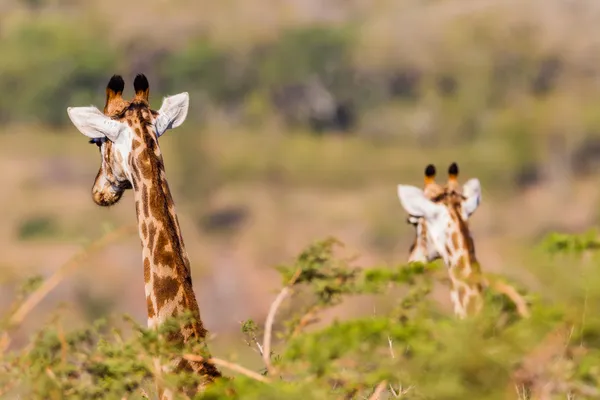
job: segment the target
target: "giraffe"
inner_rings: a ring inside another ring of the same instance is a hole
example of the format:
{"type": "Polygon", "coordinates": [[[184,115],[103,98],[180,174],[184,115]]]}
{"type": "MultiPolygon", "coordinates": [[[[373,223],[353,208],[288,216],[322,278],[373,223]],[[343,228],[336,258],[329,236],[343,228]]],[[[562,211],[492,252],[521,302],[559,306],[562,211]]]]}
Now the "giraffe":
{"type": "Polygon", "coordinates": [[[447,267],[451,283],[451,298],[454,308],[454,312],[460,319],[476,313],[483,307],[482,294],[484,281],[481,276],[481,270],[475,255],[474,243],[468,225],[468,219],[477,209],[481,201],[481,187],[478,178],[469,179],[461,188],[457,179],[459,171],[457,163],[452,163],[448,170],[449,179],[444,187],[435,182],[436,168],[431,164],[426,167],[424,189],[406,185],[398,185],[397,192],[402,206],[409,215],[407,222],[415,226],[416,230],[415,241],[410,249],[409,262],[430,262],[441,257],[447,267]]]}
{"type": "MultiPolygon", "coordinates": [[[[165,97],[158,111],[151,109],[149,103],[149,82],[143,74],[138,74],[133,81],[135,96],[130,102],[123,98],[124,80],[120,75],[113,75],[106,88],[106,101],[103,113],[95,106],[83,107],[69,107],[67,111],[70,119],[77,129],[98,146],[101,157],[101,165],[92,188],[92,201],[101,206],[109,206],[117,203],[127,189],[132,188],[141,243],[148,321],[149,328],[156,328],[168,318],[180,315],[185,311],[190,311],[195,320],[182,325],[179,331],[167,338],[179,344],[194,341],[204,342],[207,332],[201,319],[199,309],[192,285],[190,265],[166,175],[158,140],[167,130],[180,126],[188,116],[189,96],[187,92],[165,97]]],[[[210,383],[221,375],[218,369],[209,361],[195,362],[176,357],[164,370],[191,371],[202,376],[203,385],[210,383]]],[[[164,399],[171,398],[174,394],[158,385],[159,398],[164,399]]]]}

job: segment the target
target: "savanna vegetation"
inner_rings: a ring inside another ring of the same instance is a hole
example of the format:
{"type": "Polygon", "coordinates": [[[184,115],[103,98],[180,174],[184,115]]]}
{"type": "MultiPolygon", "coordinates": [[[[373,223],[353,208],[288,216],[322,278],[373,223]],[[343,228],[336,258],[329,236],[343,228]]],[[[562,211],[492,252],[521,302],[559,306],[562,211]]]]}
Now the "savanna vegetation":
{"type": "MultiPolygon", "coordinates": [[[[595,228],[598,222],[598,156],[600,145],[598,41],[600,8],[594,1],[346,1],[151,1],[143,2],[48,0],[4,0],[0,6],[0,206],[1,284],[0,398],[132,398],[154,395],[152,358],[182,351],[188,357],[202,357],[203,348],[172,349],[146,328],[139,243],[129,227],[135,218],[129,197],[107,211],[92,205],[88,193],[98,164],[97,154],[68,123],[66,106],[103,103],[105,83],[114,72],[130,78],[141,71],[151,79],[151,102],[157,107],[161,95],[190,91],[191,109],[185,125],[160,139],[194,271],[193,276],[203,316],[212,335],[207,344],[226,377],[197,398],[516,399],[584,399],[600,397],[600,279],[595,228]],[[450,311],[445,271],[439,262],[428,265],[404,265],[412,232],[395,195],[396,183],[419,184],[425,164],[459,162],[462,175],[478,176],[484,188],[483,204],[470,221],[482,268],[514,286],[528,303],[531,316],[522,318],[509,298],[490,290],[483,315],[464,321],[455,320],[450,311]]],[[[196,376],[157,376],[173,387],[196,376]]]]}
{"type": "MultiPolygon", "coordinates": [[[[395,266],[361,267],[336,254],[340,243],[332,238],[311,244],[292,264],[279,266],[283,287],[270,309],[265,326],[249,319],[242,324],[241,331],[248,346],[256,351],[255,357],[265,364],[256,372],[231,361],[214,358],[216,365],[233,374],[213,385],[196,398],[292,399],[359,398],[453,399],[476,398],[595,398],[599,396],[600,371],[598,367],[600,327],[595,316],[599,281],[593,272],[574,279],[563,265],[576,265],[585,271],[593,269],[598,258],[596,251],[599,245],[593,234],[578,236],[550,236],[539,249],[554,277],[561,279],[559,297],[568,287],[574,291],[557,299],[549,299],[521,290],[531,310],[526,319],[519,315],[510,299],[491,291],[487,291],[485,312],[468,320],[460,321],[440,311],[430,297],[433,281],[444,279],[445,273],[438,265],[411,264],[395,266]],[[314,328],[322,314],[348,297],[363,294],[376,294],[394,297],[393,307],[365,316],[346,319],[314,328]],[[571,295],[581,284],[586,290],[578,296],[571,295]]],[[[3,394],[28,398],[141,398],[152,395],[154,378],[174,388],[200,378],[186,374],[161,375],[153,367],[153,357],[167,359],[175,353],[196,360],[204,356],[204,347],[198,343],[175,349],[167,345],[160,335],[179,328],[176,320],[164,325],[159,331],[149,330],[128,318],[112,321],[101,319],[82,329],[65,332],[59,313],[46,326],[35,334],[24,351],[5,353],[1,364],[3,394]]],[[[21,291],[24,298],[39,285],[39,281],[30,283],[21,291]]]]}

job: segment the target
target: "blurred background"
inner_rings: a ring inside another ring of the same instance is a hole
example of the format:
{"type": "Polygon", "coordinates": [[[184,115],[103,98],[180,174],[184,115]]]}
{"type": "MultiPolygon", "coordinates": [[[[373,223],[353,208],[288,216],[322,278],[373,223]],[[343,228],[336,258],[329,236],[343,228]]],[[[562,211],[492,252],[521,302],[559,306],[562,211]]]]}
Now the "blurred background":
{"type": "MultiPolygon", "coordinates": [[[[600,114],[600,2],[593,0],[402,0],[147,0],[142,3],[111,0],[1,0],[0,13],[0,314],[7,312],[22,282],[32,276],[48,277],[87,243],[113,228],[136,223],[131,192],[112,208],[100,208],[91,201],[91,187],[100,163],[98,152],[67,120],[67,106],[104,105],[105,85],[114,73],[126,77],[125,97],[133,96],[132,79],[138,72],[149,76],[151,105],[158,108],[164,95],[189,91],[192,105],[185,125],[163,136],[160,143],[193,271],[193,280],[204,320],[214,337],[214,350],[242,346],[239,322],[253,317],[261,324],[281,282],[273,266],[290,262],[308,243],[333,235],[342,241],[360,265],[404,264],[414,233],[396,196],[397,183],[421,185],[425,165],[436,163],[441,181],[450,162],[459,162],[462,181],[478,176],[484,189],[482,205],[470,220],[478,255],[485,272],[501,273],[524,285],[541,290],[540,282],[548,278],[543,264],[530,265],[531,250],[549,231],[580,232],[595,226],[599,218],[600,114]]],[[[146,317],[140,242],[135,234],[95,254],[59,284],[28,317],[19,332],[23,340],[61,308],[74,324],[112,314],[128,313],[143,324],[146,317]]],[[[340,306],[339,315],[373,311],[374,302],[363,300],[340,306]]],[[[440,288],[440,301],[449,307],[448,289],[440,288]]]]}

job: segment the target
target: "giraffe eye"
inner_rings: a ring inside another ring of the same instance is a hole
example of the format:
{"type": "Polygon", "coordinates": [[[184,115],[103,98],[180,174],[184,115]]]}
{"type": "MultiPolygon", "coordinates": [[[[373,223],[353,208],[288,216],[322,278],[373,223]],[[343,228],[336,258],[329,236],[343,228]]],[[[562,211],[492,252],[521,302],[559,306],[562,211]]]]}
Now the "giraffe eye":
{"type": "Polygon", "coordinates": [[[94,138],[89,141],[90,144],[96,144],[99,149],[104,141],[104,138],[94,138]]]}

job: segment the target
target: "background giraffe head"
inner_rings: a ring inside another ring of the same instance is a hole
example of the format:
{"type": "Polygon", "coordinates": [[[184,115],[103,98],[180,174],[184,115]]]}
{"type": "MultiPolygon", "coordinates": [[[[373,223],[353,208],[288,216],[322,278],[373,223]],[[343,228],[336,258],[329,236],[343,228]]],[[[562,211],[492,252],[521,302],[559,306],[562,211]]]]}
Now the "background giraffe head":
{"type": "MultiPolygon", "coordinates": [[[[416,234],[414,241],[409,250],[409,262],[427,262],[439,258],[439,254],[434,246],[428,246],[427,231],[426,224],[424,218],[410,215],[407,218],[407,222],[415,227],[416,234]]],[[[445,191],[443,187],[435,182],[436,168],[432,163],[426,166],[424,173],[424,187],[423,192],[430,200],[435,198],[445,191]]]]}
{"type": "Polygon", "coordinates": [[[402,205],[409,215],[408,222],[414,225],[416,230],[416,236],[415,241],[410,250],[409,261],[429,262],[441,257],[448,265],[453,248],[463,242],[474,258],[474,249],[467,223],[469,217],[475,212],[481,201],[481,187],[478,179],[474,178],[469,180],[461,187],[458,182],[458,167],[456,163],[452,163],[448,170],[449,178],[445,186],[435,183],[436,168],[433,164],[428,165],[425,170],[425,181],[423,189],[406,185],[398,185],[398,195],[402,205]]]}
{"type": "MultiPolygon", "coordinates": [[[[116,203],[126,189],[131,189],[133,184],[131,157],[135,145],[149,143],[143,135],[148,134],[154,136],[152,142],[157,143],[157,139],[169,129],[178,127],[186,119],[189,103],[189,96],[187,92],[164,98],[159,111],[151,109],[149,103],[149,84],[145,75],[139,74],[134,81],[135,96],[130,102],[122,98],[124,82],[121,76],[116,75],[111,78],[106,89],[106,102],[103,113],[96,106],[82,107],[70,107],[66,110],[72,122],[78,130],[90,139],[90,143],[97,145],[101,156],[101,164],[92,189],[92,196],[95,203],[102,206],[108,206],[116,203]],[[140,125],[147,129],[139,129],[140,125]]],[[[157,144],[153,151],[159,152],[157,144]]]]}

